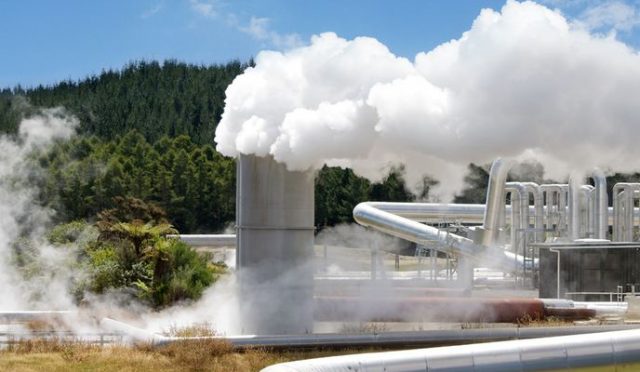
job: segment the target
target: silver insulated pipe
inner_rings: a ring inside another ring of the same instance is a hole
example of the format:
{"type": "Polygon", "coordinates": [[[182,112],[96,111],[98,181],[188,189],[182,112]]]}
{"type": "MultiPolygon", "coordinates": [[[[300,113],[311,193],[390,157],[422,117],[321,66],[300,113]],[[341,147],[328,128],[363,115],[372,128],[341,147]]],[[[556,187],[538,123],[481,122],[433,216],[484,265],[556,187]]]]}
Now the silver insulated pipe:
{"type": "Polygon", "coordinates": [[[544,338],[525,340],[517,340],[389,352],[356,354],[304,360],[274,365],[261,370],[265,372],[283,372],[306,371],[322,372],[357,371],[513,371],[572,370],[637,370],[640,359],[640,330],[629,330],[544,338]]]}
{"type": "Polygon", "coordinates": [[[634,201],[638,196],[637,194],[640,189],[640,183],[616,183],[613,188],[613,208],[614,212],[613,233],[612,241],[633,241],[634,215],[634,201]]]}
{"type": "Polygon", "coordinates": [[[289,172],[284,165],[276,162],[270,157],[242,156],[237,161],[237,251],[236,255],[240,295],[242,326],[241,333],[276,334],[306,333],[312,331],[313,281],[314,199],[314,176],[312,172],[289,172]]]}
{"type": "Polygon", "coordinates": [[[596,239],[607,239],[608,235],[608,206],[607,183],[605,174],[600,170],[595,170],[592,174],[595,186],[595,200],[596,208],[595,212],[597,228],[596,233],[596,239]]]}
{"type": "MultiPolygon", "coordinates": [[[[437,250],[462,256],[484,264],[510,271],[524,264],[524,260],[522,256],[506,251],[495,245],[500,226],[500,213],[504,211],[505,181],[512,162],[497,158],[493,163],[491,168],[487,193],[487,201],[484,211],[483,226],[476,229],[474,241],[418,222],[406,217],[417,217],[421,210],[426,212],[431,209],[426,205],[422,208],[411,209],[410,205],[395,203],[360,203],[354,208],[353,215],[356,222],[364,226],[371,227],[387,234],[420,244],[432,242],[439,242],[440,246],[437,250]],[[392,212],[400,214],[404,212],[403,217],[392,212]]],[[[526,187],[519,185],[518,189],[522,194],[521,203],[517,207],[521,215],[528,215],[528,199],[526,187]],[[524,206],[526,196],[527,207],[524,206]]],[[[467,212],[483,210],[474,206],[457,206],[457,213],[463,216],[467,212]]],[[[517,226],[523,223],[518,216],[517,226]]]]}
{"type": "Polygon", "coordinates": [[[527,192],[533,196],[534,204],[534,229],[535,227],[534,240],[536,242],[542,242],[545,240],[544,223],[544,213],[543,194],[541,188],[537,183],[531,182],[522,182],[521,184],[525,186],[527,192]]]}
{"type": "MultiPolygon", "coordinates": [[[[594,199],[595,207],[594,214],[595,216],[593,229],[595,233],[595,238],[600,239],[607,239],[608,233],[608,202],[606,177],[603,172],[599,170],[594,170],[591,176],[595,185],[595,189],[592,193],[594,199]]],[[[573,240],[582,238],[580,231],[581,211],[580,204],[580,188],[582,185],[582,180],[573,176],[570,178],[569,197],[571,201],[569,211],[569,237],[573,240]]]]}
{"type": "Polygon", "coordinates": [[[505,184],[505,191],[511,195],[511,227],[510,231],[511,237],[511,244],[513,252],[517,252],[524,250],[525,244],[526,231],[529,227],[529,200],[527,188],[522,183],[514,182],[509,182],[505,184]]]}
{"type": "Polygon", "coordinates": [[[382,208],[386,203],[365,202],[359,204],[354,208],[353,215],[356,222],[364,226],[370,227],[390,235],[419,244],[424,244],[437,241],[440,245],[437,250],[470,258],[489,266],[503,269],[510,271],[516,267],[524,264],[523,257],[494,246],[486,247],[476,244],[470,239],[435,228],[386,211],[382,208]]]}
{"type": "Polygon", "coordinates": [[[488,247],[494,245],[498,238],[500,227],[500,215],[504,207],[505,193],[505,183],[507,178],[508,172],[514,162],[512,161],[499,158],[493,162],[490,172],[488,183],[486,202],[486,208],[484,212],[483,227],[476,230],[475,242],[488,247]]]}

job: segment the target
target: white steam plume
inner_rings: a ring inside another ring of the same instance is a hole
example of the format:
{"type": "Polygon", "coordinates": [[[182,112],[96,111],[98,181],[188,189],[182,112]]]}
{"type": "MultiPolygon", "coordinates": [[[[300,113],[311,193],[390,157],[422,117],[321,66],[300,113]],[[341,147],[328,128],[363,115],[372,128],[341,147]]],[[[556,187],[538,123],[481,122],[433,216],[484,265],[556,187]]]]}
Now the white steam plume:
{"type": "Polygon", "coordinates": [[[39,170],[29,158],[35,151],[45,149],[56,140],[67,139],[72,136],[78,123],[76,119],[68,117],[62,109],[46,109],[37,115],[21,121],[17,138],[0,135],[0,216],[0,310],[32,310],[36,309],[59,310],[67,310],[74,306],[68,287],[72,274],[68,261],[74,259],[71,251],[50,246],[44,236],[52,212],[35,202],[37,194],[32,178],[39,170]],[[21,255],[27,255],[27,267],[22,267],[22,273],[17,270],[15,244],[22,239],[24,248],[21,255]]]}
{"type": "Polygon", "coordinates": [[[593,35],[577,23],[570,22],[559,13],[532,2],[510,1],[498,12],[485,8],[462,36],[416,56],[414,62],[396,56],[374,38],[360,37],[350,41],[329,33],[312,37],[310,45],[283,53],[269,51],[258,54],[255,66],[236,78],[227,90],[225,111],[216,132],[217,149],[225,155],[234,156],[240,154],[272,155],[293,170],[316,168],[324,164],[349,166],[360,174],[376,180],[394,163],[405,163],[410,183],[426,173],[436,178],[450,193],[460,188],[464,168],[469,162],[486,163],[497,157],[537,158],[553,178],[562,178],[571,170],[586,171],[596,166],[615,171],[636,171],[635,160],[640,157],[640,149],[634,136],[640,103],[640,56],[613,36],[593,35]]]}

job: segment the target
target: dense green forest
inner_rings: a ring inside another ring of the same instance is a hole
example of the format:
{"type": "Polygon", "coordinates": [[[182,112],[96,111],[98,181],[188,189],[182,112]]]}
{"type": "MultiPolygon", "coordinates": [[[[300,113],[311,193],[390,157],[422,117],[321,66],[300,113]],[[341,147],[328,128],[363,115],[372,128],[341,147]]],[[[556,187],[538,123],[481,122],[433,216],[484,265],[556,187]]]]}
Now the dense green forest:
{"type": "MultiPolygon", "coordinates": [[[[234,78],[250,65],[235,61],[224,65],[202,66],[167,61],[130,63],[120,71],[106,71],[78,82],[66,81],[50,86],[6,88],[0,91],[0,132],[15,133],[21,118],[44,108],[61,106],[80,120],[79,135],[69,142],[57,144],[49,153],[39,156],[40,165],[46,169],[45,176],[40,178],[41,202],[50,206],[56,211],[55,222],[60,223],[81,219],[92,220],[99,211],[115,207],[114,197],[133,197],[156,204],[167,212],[169,221],[182,233],[216,232],[233,225],[235,217],[235,165],[233,159],[223,157],[214,150],[214,132],[224,108],[225,89],[234,78]]],[[[385,200],[404,201],[413,199],[403,180],[401,167],[393,170],[382,182],[373,184],[345,169],[326,167],[319,171],[316,190],[316,224],[318,228],[352,220],[351,213],[354,206],[363,200],[385,200]]],[[[427,181],[422,196],[426,196],[433,182],[427,181]]]]}
{"type": "Polygon", "coordinates": [[[81,123],[80,134],[91,134],[105,140],[112,140],[134,129],[141,133],[149,142],[154,142],[165,135],[172,137],[188,135],[195,144],[213,144],[215,127],[224,109],[224,91],[234,78],[249,65],[235,61],[224,65],[200,66],[181,63],[169,60],[162,63],[154,62],[143,62],[131,63],[120,71],[103,71],[99,76],[92,76],[78,82],[64,81],[52,86],[42,86],[26,89],[20,87],[0,90],[0,131],[11,132],[16,130],[21,114],[30,109],[24,104],[29,103],[30,108],[62,106],[78,117],[81,123]]]}

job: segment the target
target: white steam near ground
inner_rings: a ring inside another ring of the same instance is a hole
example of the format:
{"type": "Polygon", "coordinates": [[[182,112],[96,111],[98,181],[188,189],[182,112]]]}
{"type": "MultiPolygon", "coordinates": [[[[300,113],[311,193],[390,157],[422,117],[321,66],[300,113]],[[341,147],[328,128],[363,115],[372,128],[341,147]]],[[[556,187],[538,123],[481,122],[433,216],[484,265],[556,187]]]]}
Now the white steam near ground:
{"type": "Polygon", "coordinates": [[[65,140],[72,136],[78,123],[76,119],[68,117],[62,109],[47,109],[32,117],[22,120],[17,137],[0,136],[0,212],[0,284],[0,311],[6,311],[30,309],[67,310],[73,307],[73,301],[69,289],[70,279],[78,274],[68,269],[72,266],[65,264],[75,259],[73,248],[65,249],[49,245],[46,240],[45,233],[50,224],[51,211],[41,206],[35,201],[38,191],[33,185],[33,177],[37,177],[38,169],[30,158],[37,150],[44,150],[56,140],[65,140]],[[17,262],[20,258],[19,253],[30,266],[17,271],[17,262]],[[17,252],[15,246],[22,241],[23,252],[17,252]]]}
{"type": "Polygon", "coordinates": [[[578,22],[568,21],[562,14],[532,2],[507,1],[500,13],[486,8],[461,37],[419,54],[412,61],[395,55],[376,39],[365,37],[346,40],[330,32],[313,36],[310,45],[285,52],[265,51],[257,55],[255,67],[248,69],[228,87],[224,114],[216,132],[217,149],[225,155],[254,154],[261,156],[269,154],[292,170],[317,168],[324,164],[352,167],[359,174],[377,181],[394,164],[405,163],[409,185],[414,185],[425,173],[441,181],[436,191],[445,199],[461,188],[467,163],[488,163],[497,157],[534,158],[542,162],[550,178],[564,178],[570,170],[587,171],[595,167],[618,171],[636,171],[640,150],[634,135],[640,103],[640,55],[611,35],[594,34],[578,22]]]}

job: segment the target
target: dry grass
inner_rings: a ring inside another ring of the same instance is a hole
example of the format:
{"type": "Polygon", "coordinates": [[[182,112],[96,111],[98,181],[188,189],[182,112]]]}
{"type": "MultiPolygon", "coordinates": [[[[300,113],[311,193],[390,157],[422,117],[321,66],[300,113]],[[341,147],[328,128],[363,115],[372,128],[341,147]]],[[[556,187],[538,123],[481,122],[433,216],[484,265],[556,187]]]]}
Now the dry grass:
{"type": "Polygon", "coordinates": [[[574,324],[572,320],[570,320],[554,317],[553,316],[542,318],[536,318],[526,315],[518,320],[517,325],[527,327],[550,327],[565,326],[569,326],[574,324]]]}
{"type": "Polygon", "coordinates": [[[353,350],[342,350],[338,352],[333,350],[293,351],[275,351],[257,348],[240,351],[234,351],[230,344],[223,340],[186,340],[155,348],[148,345],[140,345],[133,347],[118,345],[103,347],[80,342],[53,340],[38,340],[22,341],[11,344],[7,349],[0,351],[0,371],[181,371],[230,371],[257,371],[269,365],[289,361],[357,352],[353,350]]]}
{"type": "Polygon", "coordinates": [[[389,327],[385,323],[379,322],[362,322],[358,323],[347,323],[343,324],[338,333],[355,334],[375,334],[389,331],[389,327]]]}
{"type": "Polygon", "coordinates": [[[194,325],[186,327],[178,327],[174,325],[170,327],[168,332],[168,336],[179,337],[206,337],[217,336],[219,335],[215,330],[210,323],[199,323],[194,325]]]}

